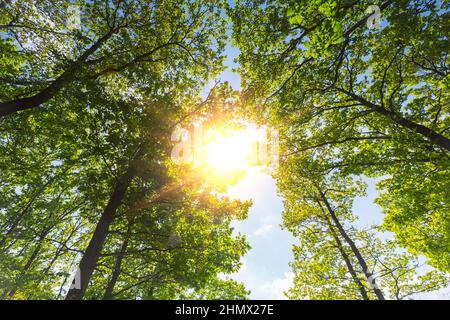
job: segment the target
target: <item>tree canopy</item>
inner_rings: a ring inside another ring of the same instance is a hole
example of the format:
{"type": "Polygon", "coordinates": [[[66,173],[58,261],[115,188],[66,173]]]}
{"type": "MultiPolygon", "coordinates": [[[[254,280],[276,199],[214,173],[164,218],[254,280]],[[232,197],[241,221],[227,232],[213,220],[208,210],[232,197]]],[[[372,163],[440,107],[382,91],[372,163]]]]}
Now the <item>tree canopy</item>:
{"type": "Polygon", "coordinates": [[[291,264],[295,280],[286,294],[290,299],[406,299],[420,293],[438,290],[449,285],[450,261],[450,99],[449,91],[450,1],[417,0],[379,1],[351,0],[239,1],[68,0],[0,1],[0,231],[0,299],[248,299],[249,291],[230,276],[241,267],[241,258],[250,249],[245,236],[235,231],[231,222],[246,219],[252,201],[231,200],[225,195],[227,188],[246,175],[243,169],[219,175],[215,169],[173,160],[174,150],[191,159],[189,151],[174,149],[177,145],[196,144],[178,131],[182,126],[195,133],[199,121],[212,128],[237,128],[250,120],[279,130],[280,163],[273,175],[284,203],[283,226],[298,239],[291,264]],[[357,218],[369,214],[355,210],[354,199],[365,196],[367,178],[377,182],[377,203],[383,211],[383,225],[362,228],[357,218]],[[216,80],[225,69],[228,42],[239,48],[236,71],[241,75],[241,91],[216,80]]]}
{"type": "Polygon", "coordinates": [[[241,51],[239,59],[244,86],[244,95],[256,116],[272,122],[282,130],[285,143],[284,158],[308,156],[325,176],[335,170],[345,175],[364,175],[381,179],[378,186],[381,193],[378,200],[386,215],[385,229],[395,232],[400,243],[412,252],[423,254],[428,257],[430,263],[443,270],[449,270],[449,232],[448,187],[450,141],[448,137],[449,121],[449,40],[449,14],[448,1],[387,1],[379,3],[381,22],[379,29],[368,28],[367,22],[372,13],[365,12],[371,3],[364,1],[240,1],[230,12],[234,27],[234,37],[241,51]]]}
{"type": "MultiPolygon", "coordinates": [[[[357,240],[374,236],[370,233],[353,230],[355,223],[350,202],[356,197],[351,186],[362,177],[376,179],[378,190],[377,202],[384,210],[384,223],[380,230],[393,232],[396,240],[385,245],[373,245],[373,253],[365,252],[361,256],[384,256],[379,260],[396,258],[382,267],[394,270],[389,264],[398,264],[398,269],[409,269],[404,263],[415,256],[424,255],[430,265],[444,272],[450,271],[449,167],[450,141],[448,131],[450,127],[449,106],[449,1],[443,1],[288,1],[244,1],[228,7],[228,13],[233,22],[233,37],[240,51],[238,69],[242,77],[242,97],[251,117],[271,124],[279,130],[281,139],[280,170],[276,176],[285,204],[285,224],[302,242],[294,248],[295,258],[293,266],[296,276],[294,287],[288,293],[291,297],[342,298],[365,297],[359,277],[368,278],[364,266],[352,276],[352,260],[345,251],[353,248],[348,242],[343,252],[339,242],[345,243],[346,235],[338,233],[339,225],[328,225],[321,212],[335,211],[337,218],[342,219],[343,231],[352,233],[350,239],[364,249],[368,240],[357,240]],[[325,205],[320,193],[329,189],[329,208],[325,205]],[[344,273],[350,281],[347,288],[341,287],[344,273]],[[410,251],[407,255],[397,255],[400,246],[410,251]],[[334,195],[334,188],[343,193],[334,195]],[[334,251],[326,250],[331,245],[334,251]]],[[[405,297],[414,286],[406,285],[399,292],[391,286],[388,291],[395,298],[405,297]]],[[[364,191],[359,184],[356,190],[364,191]]]]}
{"type": "Polygon", "coordinates": [[[200,89],[222,69],[226,21],[220,14],[220,3],[156,1],[94,1],[90,2],[56,1],[16,1],[2,8],[1,103],[0,156],[1,180],[1,262],[0,284],[2,297],[10,299],[137,299],[170,299],[189,295],[194,290],[198,296],[243,298],[248,294],[241,284],[218,278],[219,273],[228,274],[238,269],[241,256],[249,249],[244,236],[232,234],[231,220],[245,218],[249,204],[212,195],[210,187],[204,186],[191,166],[174,166],[170,161],[172,131],[181,121],[198,116],[214,102],[228,98],[228,90],[216,89],[206,101],[201,101],[200,89]],[[80,6],[81,28],[67,29],[68,5],[80,6]]]}

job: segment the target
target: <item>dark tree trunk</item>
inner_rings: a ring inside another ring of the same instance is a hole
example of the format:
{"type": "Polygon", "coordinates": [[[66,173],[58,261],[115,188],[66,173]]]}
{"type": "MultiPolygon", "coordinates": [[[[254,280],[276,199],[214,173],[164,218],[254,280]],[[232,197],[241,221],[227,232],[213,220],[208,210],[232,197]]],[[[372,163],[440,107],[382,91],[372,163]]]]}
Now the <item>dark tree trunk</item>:
{"type": "MultiPolygon", "coordinates": [[[[33,263],[36,259],[41,250],[43,242],[50,230],[50,228],[44,228],[39,236],[37,245],[28,259],[20,274],[18,277],[19,280],[30,268],[33,263]]],[[[15,294],[19,288],[17,285],[12,288],[7,295],[11,299],[15,294]]]]}
{"type": "Polygon", "coordinates": [[[397,112],[389,110],[383,107],[366,100],[359,96],[349,91],[341,89],[337,89],[370,109],[380,114],[390,118],[393,122],[403,127],[422,135],[435,145],[439,146],[448,151],[450,151],[450,139],[446,137],[423,125],[414,122],[410,120],[405,118],[397,112]]]}
{"type": "Polygon", "coordinates": [[[80,281],[81,289],[72,288],[68,292],[65,299],[68,300],[79,300],[83,299],[85,293],[96,265],[100,256],[101,250],[108,234],[109,227],[114,220],[118,208],[121,204],[126,194],[128,188],[134,176],[133,166],[131,164],[127,171],[119,180],[116,185],[112,195],[98,222],[93,235],[79,265],[80,273],[80,281]]]}
{"type": "Polygon", "coordinates": [[[344,247],[340,239],[336,233],[332,224],[328,217],[325,217],[327,223],[330,229],[332,235],[336,243],[338,249],[342,257],[353,280],[356,284],[358,287],[360,294],[364,301],[365,300],[369,300],[368,294],[366,289],[359,279],[357,274],[351,262],[349,257],[345,251],[344,247]]]}
{"type": "Polygon", "coordinates": [[[127,233],[120,249],[120,250],[117,255],[113,271],[111,278],[108,283],[107,289],[105,291],[104,295],[103,300],[111,300],[113,297],[113,291],[116,283],[119,277],[121,270],[121,265],[126,252],[128,246],[131,229],[131,222],[129,222],[127,233]]]}
{"type": "MultiPolygon", "coordinates": [[[[45,191],[56,179],[66,174],[71,167],[66,168],[61,174],[58,174],[49,179],[32,197],[21,211],[17,213],[17,215],[12,221],[8,222],[1,226],[1,228],[8,227],[8,224],[10,224],[9,228],[6,231],[3,237],[0,241],[0,250],[5,246],[9,236],[21,222],[22,220],[28,213],[30,211],[33,204],[45,191]]],[[[7,249],[3,249],[3,252],[6,252],[7,249]]]]}
{"type": "MultiPolygon", "coordinates": [[[[329,213],[334,224],[343,238],[350,247],[357,260],[363,271],[367,281],[371,281],[372,277],[372,273],[369,270],[366,262],[353,240],[349,236],[340,222],[335,213],[324,193],[319,189],[320,195],[329,213]]],[[[373,291],[379,300],[385,300],[384,296],[379,288],[373,287],[373,291]]]]}
{"type": "Polygon", "coordinates": [[[425,137],[434,144],[440,146],[450,152],[450,139],[449,139],[427,127],[423,125],[419,124],[407,119],[392,111],[376,106],[378,108],[371,108],[379,113],[391,117],[392,121],[410,130],[418,133],[425,137]]]}
{"type": "Polygon", "coordinates": [[[69,73],[66,71],[50,85],[46,88],[33,96],[0,103],[0,118],[16,112],[36,107],[48,101],[54,97],[73,77],[69,76],[69,73]]]}
{"type": "Polygon", "coordinates": [[[67,244],[72,238],[76,231],[78,231],[78,226],[75,226],[72,230],[68,236],[61,244],[56,251],[52,259],[47,266],[43,272],[43,276],[40,281],[42,281],[44,278],[50,271],[53,265],[62,254],[65,253],[64,249],[67,248],[67,244]]]}
{"type": "Polygon", "coordinates": [[[71,83],[72,83],[80,71],[86,64],[87,58],[98,50],[115,32],[119,30],[119,27],[111,28],[109,32],[100,38],[89,48],[75,61],[57,78],[46,88],[30,97],[20,98],[0,103],[0,118],[1,118],[16,112],[36,107],[50,100],[65,87],[71,83]]]}

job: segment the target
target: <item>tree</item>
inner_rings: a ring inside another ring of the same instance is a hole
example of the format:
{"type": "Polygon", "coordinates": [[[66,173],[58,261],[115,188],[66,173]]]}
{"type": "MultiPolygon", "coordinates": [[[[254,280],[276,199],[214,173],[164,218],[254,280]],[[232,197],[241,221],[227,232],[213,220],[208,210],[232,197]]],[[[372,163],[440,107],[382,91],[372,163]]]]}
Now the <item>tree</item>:
{"type": "MultiPolygon", "coordinates": [[[[1,238],[0,245],[2,296],[10,299],[45,298],[106,299],[151,299],[174,298],[189,290],[200,290],[215,280],[219,273],[231,273],[238,267],[240,258],[248,248],[244,238],[232,235],[231,218],[244,218],[249,204],[213,197],[202,200],[205,196],[201,191],[202,177],[196,177],[190,167],[180,168],[170,163],[171,134],[175,126],[200,111],[199,89],[222,68],[223,41],[225,37],[224,22],[217,3],[184,2],[112,1],[82,3],[82,30],[62,31],[68,1],[60,1],[51,6],[44,1],[33,6],[30,1],[7,4],[0,27],[8,32],[0,44],[7,49],[0,59],[2,66],[17,68],[11,71],[2,67],[0,74],[4,78],[0,85],[6,88],[0,109],[6,110],[1,119],[0,159],[2,199],[0,213],[1,238]],[[66,290],[79,265],[81,273],[81,290],[66,290]],[[32,40],[33,46],[24,45],[25,40],[32,40]],[[65,49],[69,44],[74,49],[71,53],[65,49]]],[[[237,294],[237,288],[231,284],[223,286],[223,295],[228,288],[237,294]]]]}
{"type": "Polygon", "coordinates": [[[379,200],[386,214],[386,229],[397,233],[399,242],[414,253],[427,255],[430,264],[449,271],[448,248],[448,188],[442,177],[449,175],[449,150],[448,57],[449,45],[448,2],[424,1],[386,1],[378,3],[381,15],[380,29],[368,29],[367,23],[373,12],[365,12],[372,3],[365,1],[295,1],[289,2],[271,1],[263,5],[261,1],[243,1],[228,10],[234,25],[234,38],[241,52],[239,59],[243,82],[244,98],[253,116],[268,121],[283,132],[286,145],[284,157],[294,157],[299,154],[307,154],[320,162],[324,174],[334,171],[383,179],[378,185],[382,195],[379,200]],[[421,187],[424,176],[434,188],[421,187]],[[415,230],[415,225],[421,223],[422,232],[415,230]]]}
{"type": "Polygon", "coordinates": [[[361,183],[354,184],[351,179],[336,176],[320,177],[312,171],[308,172],[301,169],[298,162],[289,161],[281,171],[279,180],[281,193],[285,200],[284,226],[298,238],[300,243],[294,246],[294,261],[290,262],[294,273],[294,286],[287,291],[287,297],[294,299],[362,299],[366,300],[377,299],[404,299],[419,293],[437,290],[448,285],[449,277],[445,273],[433,269],[427,270],[415,255],[400,250],[398,242],[386,238],[378,227],[366,230],[362,230],[355,226],[357,219],[352,210],[354,196],[364,194],[364,187],[361,183]]]}
{"type": "Polygon", "coordinates": [[[242,300],[246,299],[249,293],[242,284],[237,284],[234,280],[228,279],[215,279],[208,283],[205,287],[200,290],[196,291],[190,291],[183,294],[181,296],[182,299],[209,300],[242,300]]]}
{"type": "MultiPolygon", "coordinates": [[[[177,3],[169,1],[111,1],[75,2],[64,0],[60,1],[44,1],[37,3],[30,1],[14,2],[2,9],[4,13],[1,27],[6,33],[6,40],[15,39],[15,50],[9,45],[9,52],[25,59],[16,69],[20,72],[4,74],[2,81],[11,88],[5,91],[0,104],[0,117],[46,104],[63,92],[66,98],[71,92],[82,90],[86,82],[121,81],[137,82],[150,84],[155,74],[179,81],[184,78],[183,73],[178,72],[194,65],[197,80],[206,78],[208,74],[218,70],[213,62],[221,57],[217,55],[223,47],[223,22],[216,2],[205,3],[188,1],[177,3]],[[81,26],[72,30],[67,30],[68,9],[69,5],[79,5],[81,12],[81,26]],[[172,69],[173,74],[167,73],[167,66],[179,65],[172,69]],[[212,44],[217,45],[218,50],[212,49],[212,44]]],[[[7,64],[10,59],[8,54],[2,58],[7,64]]]]}

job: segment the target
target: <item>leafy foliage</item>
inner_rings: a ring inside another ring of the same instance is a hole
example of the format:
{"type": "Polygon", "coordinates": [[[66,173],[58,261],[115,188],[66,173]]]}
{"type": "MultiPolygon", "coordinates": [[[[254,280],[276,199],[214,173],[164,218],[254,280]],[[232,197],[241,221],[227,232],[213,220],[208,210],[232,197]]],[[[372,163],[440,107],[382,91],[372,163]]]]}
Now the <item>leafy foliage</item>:
{"type": "MultiPolygon", "coordinates": [[[[314,168],[315,176],[327,176],[331,171],[350,177],[362,175],[383,180],[377,185],[381,195],[377,201],[382,207],[386,216],[384,228],[395,233],[400,245],[407,248],[411,253],[426,255],[430,264],[442,270],[449,271],[449,242],[448,189],[450,139],[448,135],[449,123],[449,7],[446,1],[409,1],[403,0],[374,3],[367,1],[241,1],[228,10],[234,24],[234,38],[241,52],[239,59],[243,82],[244,98],[252,116],[270,122],[282,132],[285,159],[300,158],[301,165],[314,168]],[[379,5],[381,16],[380,29],[371,29],[366,25],[371,14],[366,12],[369,5],[379,5]]],[[[300,168],[293,165],[291,174],[300,168]]]]}
{"type": "Polygon", "coordinates": [[[202,103],[198,93],[205,83],[222,69],[222,53],[226,36],[219,2],[179,1],[55,1],[15,1],[2,8],[0,72],[2,93],[0,110],[8,110],[0,120],[0,192],[5,195],[0,201],[1,296],[10,299],[63,299],[81,260],[89,256],[96,261],[86,289],[78,298],[97,299],[177,299],[187,292],[216,296],[244,297],[248,294],[239,283],[218,281],[218,273],[228,274],[236,270],[248,246],[243,235],[232,235],[231,220],[245,218],[250,204],[212,195],[212,189],[202,187],[203,182],[190,167],[175,166],[168,161],[172,145],[171,134],[176,125],[201,111],[197,107],[202,103]],[[67,9],[69,5],[79,5],[81,10],[81,29],[67,29],[67,9]],[[114,214],[101,241],[95,234],[114,202],[114,214]],[[99,248],[92,254],[91,246],[99,248]],[[212,283],[220,284],[216,291],[212,283]]]}

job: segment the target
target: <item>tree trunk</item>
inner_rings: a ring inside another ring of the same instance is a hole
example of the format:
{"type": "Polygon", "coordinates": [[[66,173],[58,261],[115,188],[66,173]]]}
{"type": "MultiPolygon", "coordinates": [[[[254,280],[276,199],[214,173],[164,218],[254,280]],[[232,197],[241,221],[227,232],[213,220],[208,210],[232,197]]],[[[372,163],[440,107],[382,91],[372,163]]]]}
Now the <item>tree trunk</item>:
{"type": "Polygon", "coordinates": [[[56,95],[74,76],[69,76],[68,70],[66,71],[52,83],[49,86],[33,96],[0,103],[0,118],[16,112],[36,107],[48,101],[56,95]]]}
{"type": "MultiPolygon", "coordinates": [[[[75,226],[72,230],[67,238],[61,244],[56,251],[52,259],[47,266],[42,272],[41,278],[37,281],[36,286],[39,286],[40,284],[46,277],[49,273],[52,267],[59,257],[67,251],[63,251],[66,247],[66,245],[75,233],[77,231],[78,231],[79,226],[75,226]]],[[[29,300],[33,298],[33,294],[30,294],[27,298],[26,300],[29,300]]],[[[67,278],[67,276],[63,282],[63,284],[66,282],[67,278]]]]}
{"type": "MultiPolygon", "coordinates": [[[[50,185],[58,178],[66,174],[71,167],[71,165],[61,173],[56,175],[51,178],[45,183],[39,189],[32,197],[27,203],[23,209],[17,215],[13,221],[7,222],[0,228],[8,227],[8,224],[10,224],[9,228],[6,231],[3,237],[0,241],[0,250],[5,246],[9,236],[15,229],[30,210],[32,205],[37,198],[41,196],[50,185]]],[[[5,248],[2,252],[6,252],[5,248]]]]}
{"type": "MultiPolygon", "coordinates": [[[[324,193],[319,189],[320,195],[325,204],[328,211],[329,212],[333,222],[341,235],[350,247],[357,260],[361,267],[367,280],[367,281],[371,281],[372,277],[372,273],[368,269],[367,263],[366,263],[359,250],[354,242],[349,236],[343,227],[336,215],[324,193]]],[[[379,300],[385,300],[384,296],[379,288],[373,287],[373,291],[379,300]]]]}
{"type": "Polygon", "coordinates": [[[100,256],[101,250],[106,239],[109,227],[114,220],[118,208],[122,202],[134,176],[133,166],[130,164],[127,171],[119,180],[116,185],[113,193],[98,222],[93,235],[79,265],[80,273],[80,289],[72,288],[68,291],[65,300],[81,300],[84,296],[94,270],[100,256]]]}
{"type": "MultiPolygon", "coordinates": [[[[38,243],[33,251],[31,255],[28,259],[20,274],[19,276],[18,274],[17,280],[20,280],[21,277],[24,276],[38,256],[40,252],[45,238],[48,234],[50,230],[49,228],[45,227],[44,228],[39,236],[38,241],[38,243]]],[[[19,286],[15,285],[9,292],[7,295],[10,299],[13,297],[19,288],[19,286]]]]}
{"type": "MultiPolygon", "coordinates": [[[[347,254],[344,249],[344,247],[341,241],[335,231],[333,225],[327,216],[324,217],[324,218],[330,229],[330,231],[336,243],[338,249],[342,257],[353,280],[358,287],[360,294],[364,301],[365,300],[369,300],[368,294],[366,289],[359,279],[357,274],[347,254]]],[[[319,203],[321,209],[325,216],[325,213],[319,201],[319,203]]]]}
{"type": "Polygon", "coordinates": [[[123,242],[119,252],[117,255],[112,275],[110,280],[109,280],[107,288],[104,294],[103,300],[111,300],[113,297],[113,293],[114,287],[117,281],[121,271],[121,264],[128,246],[131,229],[131,222],[129,222],[129,223],[126,236],[123,242]]]}
{"type": "Polygon", "coordinates": [[[349,91],[342,89],[338,89],[338,91],[342,92],[349,96],[353,99],[359,102],[370,109],[382,115],[389,117],[392,121],[401,126],[410,130],[418,133],[427,138],[430,142],[443,148],[448,151],[450,151],[450,139],[445,137],[444,136],[425,126],[414,122],[410,120],[405,118],[397,112],[389,110],[383,107],[366,100],[359,96],[349,91]]]}
{"type": "Polygon", "coordinates": [[[76,60],[57,78],[46,88],[30,97],[16,99],[0,103],[0,118],[1,118],[16,112],[36,107],[50,100],[62,89],[73,81],[84,66],[88,57],[94,53],[108,40],[109,40],[114,33],[119,30],[119,27],[110,29],[108,33],[101,37],[76,60]]]}

